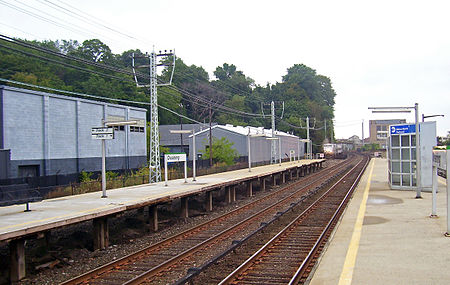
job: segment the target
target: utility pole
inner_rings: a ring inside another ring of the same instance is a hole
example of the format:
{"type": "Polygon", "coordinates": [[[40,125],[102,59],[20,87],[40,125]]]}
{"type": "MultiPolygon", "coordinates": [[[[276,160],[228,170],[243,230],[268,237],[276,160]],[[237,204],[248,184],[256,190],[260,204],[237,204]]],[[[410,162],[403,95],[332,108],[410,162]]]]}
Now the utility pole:
{"type": "MultiPolygon", "coordinates": [[[[275,106],[274,101],[271,101],[271,114],[272,132],[272,138],[275,138],[275,106]]],[[[271,164],[272,164],[276,163],[277,149],[276,143],[273,139],[271,142],[271,164]]]]}
{"type": "Polygon", "coordinates": [[[307,132],[307,141],[308,139],[307,146],[307,158],[310,158],[311,150],[310,152],[311,143],[310,145],[310,140],[309,123],[309,117],[306,118],[307,132]]]}
{"type": "Polygon", "coordinates": [[[137,87],[149,88],[150,94],[150,139],[149,146],[150,144],[149,157],[149,183],[157,182],[161,181],[161,172],[159,144],[159,129],[158,114],[157,91],[157,86],[162,86],[171,85],[172,80],[175,67],[175,62],[176,58],[174,52],[165,50],[164,53],[160,51],[157,55],[154,50],[151,54],[139,55],[132,54],[132,64],[134,77],[137,87]],[[172,66],[172,71],[169,83],[161,84],[157,84],[157,66],[172,66]],[[139,74],[135,70],[139,68],[148,68],[149,72],[149,84],[140,85],[138,78],[147,75],[139,74]],[[148,64],[142,65],[135,65],[135,57],[145,58],[148,60],[148,64]],[[158,57],[165,59],[172,56],[173,60],[172,64],[158,63],[158,57]]]}
{"type": "MultiPolygon", "coordinates": [[[[179,152],[184,152],[183,145],[183,134],[184,133],[180,132],[180,147],[181,151],[179,152]]],[[[182,116],[180,115],[180,130],[183,130],[182,116]]],[[[180,108],[180,114],[182,113],[183,104],[181,103],[179,104],[180,108]]]]}
{"type": "Polygon", "coordinates": [[[362,121],[362,146],[364,149],[364,118],[362,121]]]}
{"type": "Polygon", "coordinates": [[[327,130],[326,119],[324,119],[324,125],[325,137],[324,141],[325,140],[326,143],[327,141],[327,130]]]}
{"type": "Polygon", "coordinates": [[[212,115],[211,102],[209,105],[209,163],[211,168],[213,165],[213,160],[212,139],[212,115]]]}

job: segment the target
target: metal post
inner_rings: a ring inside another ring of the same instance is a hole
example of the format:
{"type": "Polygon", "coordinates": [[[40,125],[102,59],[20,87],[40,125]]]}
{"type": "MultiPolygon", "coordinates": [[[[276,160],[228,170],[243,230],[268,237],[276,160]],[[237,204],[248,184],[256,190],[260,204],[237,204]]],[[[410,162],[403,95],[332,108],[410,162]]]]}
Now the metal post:
{"type": "Polygon", "coordinates": [[[156,72],[157,64],[157,57],[155,52],[152,52],[149,58],[150,60],[150,149],[149,172],[149,183],[161,181],[160,152],[159,151],[159,131],[158,116],[157,93],[157,70],[156,72]]]}
{"type": "Polygon", "coordinates": [[[298,149],[297,160],[300,161],[300,138],[298,141],[298,149]]]}
{"type": "Polygon", "coordinates": [[[416,141],[416,199],[422,198],[421,195],[421,186],[422,188],[421,181],[421,161],[420,140],[419,120],[419,116],[418,103],[415,103],[415,108],[414,106],[415,111],[415,115],[416,141]]]}
{"type": "MultiPolygon", "coordinates": [[[[102,169],[101,173],[102,177],[102,194],[101,198],[107,198],[106,191],[106,152],[105,139],[102,139],[102,169]]],[[[103,118],[102,122],[102,126],[105,127],[105,121],[103,118]]]]}
{"type": "Polygon", "coordinates": [[[166,156],[164,156],[164,160],[165,176],[165,186],[168,186],[168,172],[167,161],[166,156]]]}
{"type": "Polygon", "coordinates": [[[106,169],[105,171],[106,165],[106,154],[105,143],[105,139],[100,140],[102,141],[102,194],[101,198],[107,198],[106,191],[106,169]]]}
{"type": "MultiPolygon", "coordinates": [[[[273,101],[271,101],[271,115],[272,133],[272,138],[276,137],[275,136],[275,106],[273,101]]],[[[271,164],[276,163],[276,146],[274,141],[272,141],[271,144],[271,164]]]]}
{"type": "Polygon", "coordinates": [[[281,150],[281,137],[278,137],[279,145],[278,149],[279,153],[279,165],[281,166],[282,161],[281,150]]]}
{"type": "Polygon", "coordinates": [[[364,148],[364,118],[362,121],[362,145],[364,148]]]}
{"type": "Polygon", "coordinates": [[[184,162],[184,175],[185,179],[184,183],[187,183],[187,157],[184,162]]]}
{"type": "Polygon", "coordinates": [[[196,181],[196,161],[197,157],[196,150],[196,144],[195,135],[195,131],[194,129],[192,130],[193,134],[193,181],[196,181]]]}
{"type": "Polygon", "coordinates": [[[248,147],[248,162],[249,172],[251,172],[251,154],[250,137],[250,126],[248,129],[247,141],[248,147]]]}
{"type": "Polygon", "coordinates": [[[433,161],[432,172],[432,210],[431,217],[437,217],[436,203],[438,183],[437,174],[437,166],[436,166],[433,161]]]}
{"type": "Polygon", "coordinates": [[[312,158],[309,156],[311,155],[310,152],[310,142],[309,138],[310,140],[309,124],[309,117],[306,118],[307,132],[307,141],[308,139],[307,146],[307,157],[308,159],[312,158]]]}
{"type": "Polygon", "coordinates": [[[446,150],[446,178],[447,198],[447,231],[445,235],[448,237],[450,237],[450,182],[449,184],[450,176],[450,150],[446,150]]]}

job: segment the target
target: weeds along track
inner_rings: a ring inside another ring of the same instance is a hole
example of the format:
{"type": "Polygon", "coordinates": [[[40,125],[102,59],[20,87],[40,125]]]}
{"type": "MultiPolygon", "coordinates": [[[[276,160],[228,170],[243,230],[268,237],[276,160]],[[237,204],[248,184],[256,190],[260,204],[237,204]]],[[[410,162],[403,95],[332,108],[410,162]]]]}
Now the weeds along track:
{"type": "Polygon", "coordinates": [[[260,228],[262,223],[266,223],[293,205],[305,200],[338,176],[351,165],[355,163],[353,158],[338,164],[311,174],[278,189],[263,197],[214,219],[175,235],[132,254],[93,270],[62,284],[166,284],[174,283],[185,277],[189,269],[198,268],[207,263],[216,256],[220,256],[234,244],[245,239],[260,228]]]}

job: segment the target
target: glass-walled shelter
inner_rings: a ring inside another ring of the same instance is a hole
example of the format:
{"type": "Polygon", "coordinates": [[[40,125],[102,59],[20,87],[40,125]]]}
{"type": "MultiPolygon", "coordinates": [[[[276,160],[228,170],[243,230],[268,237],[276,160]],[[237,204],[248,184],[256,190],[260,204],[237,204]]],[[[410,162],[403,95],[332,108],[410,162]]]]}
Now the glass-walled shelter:
{"type": "MultiPolygon", "coordinates": [[[[416,128],[415,124],[402,124],[400,125],[392,125],[389,127],[388,150],[388,176],[391,189],[399,189],[412,190],[417,187],[417,177],[416,173],[417,167],[416,134],[416,128]]],[[[423,122],[419,124],[420,144],[421,185],[423,191],[430,191],[432,183],[431,170],[432,149],[436,144],[436,126],[435,122],[423,122]]]]}

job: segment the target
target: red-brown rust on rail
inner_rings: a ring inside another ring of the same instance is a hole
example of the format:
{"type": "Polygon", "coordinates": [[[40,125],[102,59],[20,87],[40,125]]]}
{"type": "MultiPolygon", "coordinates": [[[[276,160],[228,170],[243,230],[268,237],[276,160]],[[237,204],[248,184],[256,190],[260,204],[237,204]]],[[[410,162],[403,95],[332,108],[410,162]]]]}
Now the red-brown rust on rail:
{"type": "MultiPolygon", "coordinates": [[[[202,224],[138,252],[106,265],[77,278],[70,280],[63,284],[91,284],[91,281],[104,278],[111,279],[108,275],[114,274],[114,276],[121,274],[126,275],[133,275],[131,283],[119,282],[122,284],[137,284],[142,281],[158,274],[165,270],[183,262],[183,260],[201,250],[212,246],[209,242],[217,242],[224,239],[232,233],[238,231],[248,223],[264,213],[276,207],[296,195],[291,194],[284,198],[282,194],[289,191],[302,183],[309,182],[309,184],[301,190],[297,191],[297,196],[301,196],[310,189],[316,187],[321,184],[316,180],[320,180],[331,174],[318,172],[268,195],[231,212],[227,213],[216,219],[202,224]],[[259,206],[264,208],[256,213],[251,214],[251,208],[255,208],[259,206]],[[248,217],[239,222],[232,219],[241,216],[248,217]],[[270,201],[270,206],[264,206],[271,199],[277,200],[275,203],[270,201]],[[203,233],[208,231],[215,232],[208,236],[203,233]],[[151,268],[149,271],[142,270],[144,267],[151,268]],[[210,230],[215,226],[221,230],[210,230]],[[164,252],[165,258],[161,258],[161,252],[164,252]],[[218,227],[218,224],[225,224],[222,228],[218,227]],[[233,223],[233,227],[226,225],[228,223],[233,223]],[[275,198],[281,196],[282,198],[275,198]]],[[[339,166],[329,168],[331,172],[335,173],[339,172],[339,166]]]]}

